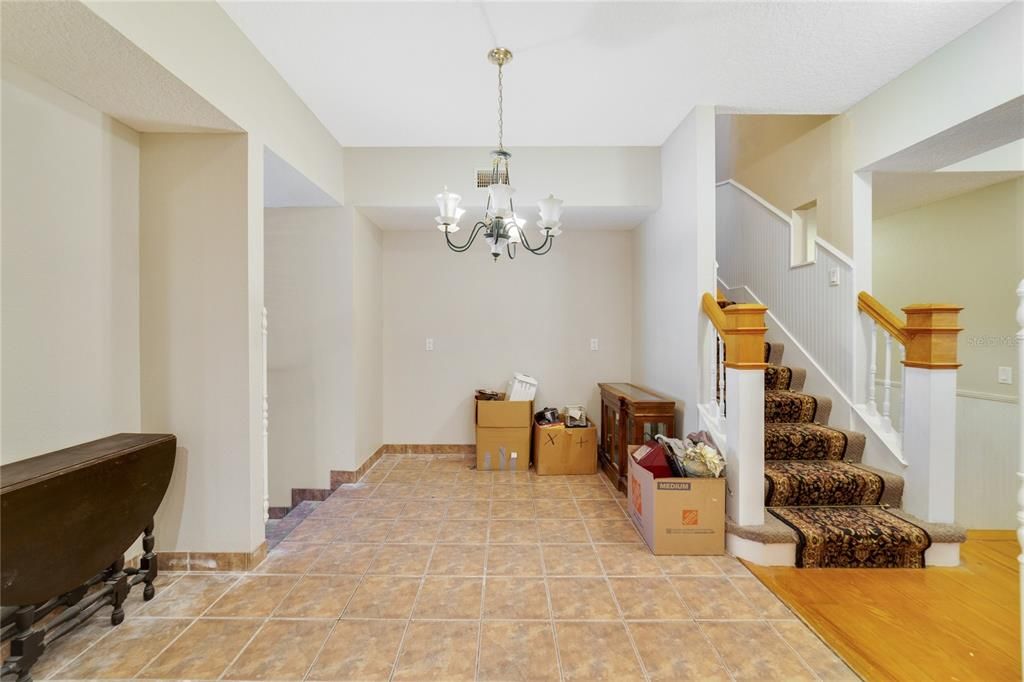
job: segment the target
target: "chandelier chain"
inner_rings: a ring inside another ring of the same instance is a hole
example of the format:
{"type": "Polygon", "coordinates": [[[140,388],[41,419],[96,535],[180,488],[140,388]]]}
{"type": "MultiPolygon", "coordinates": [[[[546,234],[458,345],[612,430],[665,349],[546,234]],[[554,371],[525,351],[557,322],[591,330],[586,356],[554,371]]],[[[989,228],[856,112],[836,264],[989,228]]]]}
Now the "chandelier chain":
{"type": "Polygon", "coordinates": [[[502,64],[499,63],[498,68],[498,146],[499,150],[503,150],[503,77],[502,64]]]}

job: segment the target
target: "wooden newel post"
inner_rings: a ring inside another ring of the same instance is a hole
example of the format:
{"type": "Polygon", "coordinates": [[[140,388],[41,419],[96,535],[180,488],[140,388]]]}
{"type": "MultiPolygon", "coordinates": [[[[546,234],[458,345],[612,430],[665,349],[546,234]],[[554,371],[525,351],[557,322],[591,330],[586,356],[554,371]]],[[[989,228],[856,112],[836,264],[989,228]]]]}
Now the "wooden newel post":
{"type": "Polygon", "coordinates": [[[739,525],[760,525],[764,523],[764,370],[766,366],[764,346],[766,328],[764,318],[767,308],[761,305],[739,304],[722,309],[725,318],[720,332],[725,345],[725,371],[728,390],[728,412],[726,420],[726,449],[728,494],[727,499],[727,513],[739,525]]]}
{"type": "Polygon", "coordinates": [[[955,473],[956,405],[957,337],[962,330],[957,323],[962,307],[945,304],[917,304],[903,308],[907,321],[904,330],[906,338],[903,409],[904,426],[903,452],[908,464],[903,506],[914,515],[931,522],[952,523],[954,519],[955,473]]]}

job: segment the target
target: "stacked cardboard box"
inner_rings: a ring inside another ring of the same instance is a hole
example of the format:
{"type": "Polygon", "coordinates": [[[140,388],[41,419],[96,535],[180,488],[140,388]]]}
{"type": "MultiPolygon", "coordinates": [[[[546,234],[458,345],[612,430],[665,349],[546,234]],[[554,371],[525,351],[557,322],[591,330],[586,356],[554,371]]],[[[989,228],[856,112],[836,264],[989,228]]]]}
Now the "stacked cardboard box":
{"type": "Polygon", "coordinates": [[[588,420],[588,427],[568,428],[561,422],[548,425],[535,424],[534,429],[533,453],[537,475],[565,475],[594,474],[597,470],[597,430],[594,424],[588,420]]]}
{"type": "Polygon", "coordinates": [[[530,463],[531,426],[532,422],[532,401],[510,401],[502,399],[492,401],[476,400],[476,440],[477,470],[508,470],[527,471],[530,463]]]}

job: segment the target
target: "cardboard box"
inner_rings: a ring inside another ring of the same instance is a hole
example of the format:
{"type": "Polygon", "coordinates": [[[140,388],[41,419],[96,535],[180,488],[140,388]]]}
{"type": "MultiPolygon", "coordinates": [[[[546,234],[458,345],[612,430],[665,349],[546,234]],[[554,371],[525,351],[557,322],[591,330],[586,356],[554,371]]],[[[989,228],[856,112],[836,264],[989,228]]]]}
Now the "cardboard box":
{"type": "Polygon", "coordinates": [[[650,549],[655,555],[716,555],[724,553],[725,519],[725,478],[654,478],[652,474],[638,465],[632,456],[637,446],[629,446],[628,514],[650,549]]]}
{"type": "Polygon", "coordinates": [[[529,430],[533,422],[532,401],[508,401],[504,400],[488,401],[478,401],[476,403],[476,423],[477,427],[500,428],[525,428],[529,430]]]}
{"type": "Polygon", "coordinates": [[[593,474],[597,472],[597,430],[594,424],[588,420],[588,428],[567,428],[561,423],[547,426],[535,425],[533,436],[533,456],[537,475],[570,475],[593,474]]]}
{"type": "Polygon", "coordinates": [[[477,427],[476,435],[477,470],[508,470],[527,471],[530,463],[530,427],[505,428],[487,427],[477,427]]]}

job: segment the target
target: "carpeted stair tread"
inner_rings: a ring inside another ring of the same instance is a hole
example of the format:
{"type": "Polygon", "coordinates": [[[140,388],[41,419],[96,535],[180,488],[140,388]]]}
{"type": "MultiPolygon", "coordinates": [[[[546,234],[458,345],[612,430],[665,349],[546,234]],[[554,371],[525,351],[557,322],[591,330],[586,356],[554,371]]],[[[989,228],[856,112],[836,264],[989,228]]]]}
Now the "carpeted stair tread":
{"type": "Polygon", "coordinates": [[[778,342],[765,342],[765,362],[774,365],[781,365],[785,348],[783,343],[778,342]]]}
{"type": "Polygon", "coordinates": [[[765,505],[771,507],[808,506],[876,505],[881,502],[885,489],[885,479],[876,473],[849,463],[838,461],[815,461],[782,460],[765,462],[765,505]]]}
{"type": "Polygon", "coordinates": [[[766,460],[834,460],[860,461],[865,441],[864,435],[818,424],[805,423],[775,422],[777,423],[765,423],[764,450],[766,460]]]}
{"type": "Polygon", "coordinates": [[[831,402],[829,398],[794,391],[776,390],[766,390],[764,394],[765,406],[765,423],[827,423],[831,410],[831,402]]]}
{"type": "Polygon", "coordinates": [[[764,544],[794,544],[798,541],[799,537],[795,530],[776,517],[769,513],[764,513],[764,524],[742,526],[735,523],[727,515],[726,520],[726,532],[737,537],[754,542],[764,544]]]}
{"type": "Polygon", "coordinates": [[[955,524],[926,522],[899,508],[889,508],[889,512],[925,530],[931,538],[933,543],[964,543],[967,539],[967,534],[964,528],[955,524]]]}
{"type": "Polygon", "coordinates": [[[925,529],[880,507],[864,506],[828,506],[824,507],[775,507],[767,510],[795,530],[798,536],[796,566],[806,568],[924,568],[924,554],[933,541],[925,529]]]}

